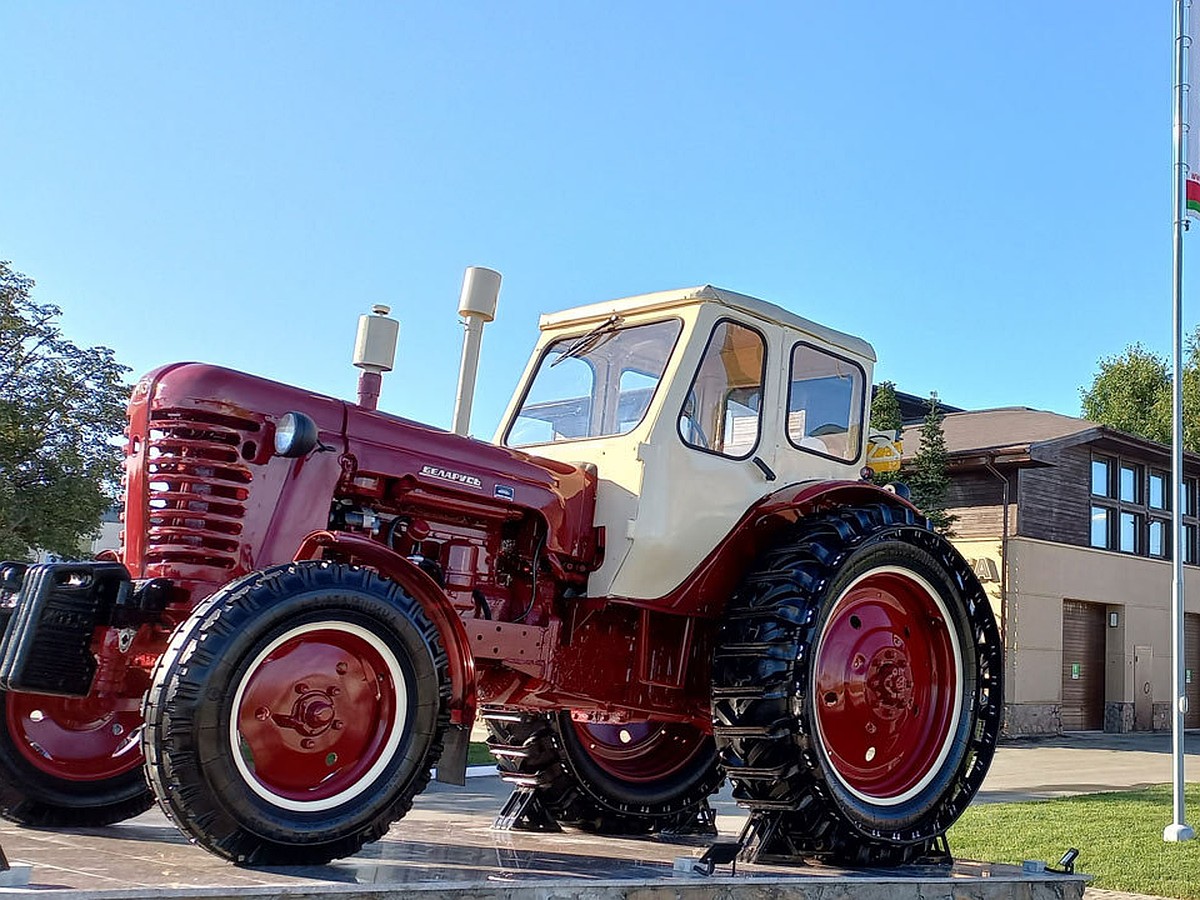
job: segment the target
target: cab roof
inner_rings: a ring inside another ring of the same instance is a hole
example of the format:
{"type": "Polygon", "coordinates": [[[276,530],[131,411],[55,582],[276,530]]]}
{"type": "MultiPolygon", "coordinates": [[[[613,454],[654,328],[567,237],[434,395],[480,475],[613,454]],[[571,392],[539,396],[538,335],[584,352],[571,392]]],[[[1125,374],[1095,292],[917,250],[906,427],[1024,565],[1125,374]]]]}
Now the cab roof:
{"type": "Polygon", "coordinates": [[[780,306],[746,295],[709,285],[700,286],[632,296],[568,309],[541,315],[538,326],[543,331],[605,319],[612,315],[696,305],[703,303],[716,303],[750,316],[772,323],[783,325],[811,335],[827,343],[872,361],[876,359],[872,346],[863,339],[832,329],[802,317],[780,306]]]}

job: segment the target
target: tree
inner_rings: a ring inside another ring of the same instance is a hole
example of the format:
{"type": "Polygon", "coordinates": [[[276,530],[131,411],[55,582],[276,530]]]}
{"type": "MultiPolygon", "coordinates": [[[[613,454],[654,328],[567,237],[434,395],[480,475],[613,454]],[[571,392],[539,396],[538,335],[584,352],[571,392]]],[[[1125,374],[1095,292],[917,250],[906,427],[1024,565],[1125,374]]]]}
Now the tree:
{"type": "Polygon", "coordinates": [[[928,411],[920,430],[920,447],[905,471],[905,479],[911,492],[911,500],[927,516],[938,531],[948,536],[952,535],[951,528],[957,516],[947,513],[945,503],[950,483],[948,472],[948,458],[942,422],[943,416],[938,405],[936,391],[930,397],[928,411]]]}
{"type": "MultiPolygon", "coordinates": [[[[895,392],[894,382],[884,381],[876,386],[873,393],[870,412],[870,427],[872,432],[885,432],[896,444],[888,449],[899,452],[899,443],[903,428],[903,421],[899,402],[895,392]]],[[[883,485],[899,480],[901,476],[898,471],[876,471],[873,476],[875,483],[883,485]]],[[[873,448],[877,438],[873,433],[871,439],[873,448]]]]}
{"type": "MultiPolygon", "coordinates": [[[[1170,360],[1149,350],[1138,342],[1127,347],[1122,354],[1101,358],[1098,371],[1089,387],[1081,389],[1082,413],[1086,418],[1107,426],[1165,444],[1170,444],[1172,439],[1172,377],[1170,360]]],[[[1189,339],[1183,374],[1184,444],[1187,449],[1200,453],[1200,328],[1189,339]]]]}
{"type": "Polygon", "coordinates": [[[901,431],[903,424],[900,405],[895,392],[895,384],[890,381],[885,381],[876,386],[872,399],[870,414],[870,422],[871,428],[880,431],[901,431]]]}
{"type": "Polygon", "coordinates": [[[116,362],[112,351],[103,347],[80,348],[63,335],[57,323],[62,311],[55,305],[36,303],[32,296],[35,282],[0,260],[0,559],[24,559],[40,549],[65,557],[78,557],[82,540],[94,532],[104,511],[114,502],[123,454],[114,442],[122,433],[128,389],[122,378],[128,368],[116,362]]]}

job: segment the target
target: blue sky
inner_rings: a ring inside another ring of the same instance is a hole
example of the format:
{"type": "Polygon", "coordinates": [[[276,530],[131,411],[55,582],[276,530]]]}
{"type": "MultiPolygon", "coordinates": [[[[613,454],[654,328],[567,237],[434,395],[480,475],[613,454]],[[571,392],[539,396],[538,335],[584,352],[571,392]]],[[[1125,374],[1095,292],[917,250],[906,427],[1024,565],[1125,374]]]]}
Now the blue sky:
{"type": "Polygon", "coordinates": [[[504,273],[498,320],[487,330],[472,432],[489,437],[535,339],[538,313],[635,293],[709,283],[753,294],[872,341],[879,357],[876,378],[971,409],[1018,404],[1073,414],[1100,358],[1138,340],[1161,352],[1170,348],[1172,3],[919,2],[915,3],[204,3],[7,3],[0,7],[0,256],[38,281],[38,298],[64,307],[64,329],[80,343],[109,345],[136,374],[177,358],[211,361],[349,398],[357,377],[349,362],[357,315],[386,302],[402,323],[397,370],[385,379],[380,408],[444,427],[450,421],[461,336],[455,309],[463,268],[483,264],[504,273]]]}

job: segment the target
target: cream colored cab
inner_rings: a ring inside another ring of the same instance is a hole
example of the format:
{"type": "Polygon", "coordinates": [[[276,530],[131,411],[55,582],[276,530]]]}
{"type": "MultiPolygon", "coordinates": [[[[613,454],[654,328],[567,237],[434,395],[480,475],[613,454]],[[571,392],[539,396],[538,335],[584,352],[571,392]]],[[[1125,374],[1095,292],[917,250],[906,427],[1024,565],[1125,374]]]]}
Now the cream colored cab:
{"type": "Polygon", "coordinates": [[[590,577],[589,594],[651,599],[667,594],[688,576],[756,500],[795,482],[859,478],[866,461],[866,425],[874,352],[867,342],[816,324],[778,306],[744,295],[709,286],[636,296],[542,316],[539,341],[497,433],[496,442],[560,461],[595,464],[599,478],[596,524],[606,527],[604,564],[590,577]]]}

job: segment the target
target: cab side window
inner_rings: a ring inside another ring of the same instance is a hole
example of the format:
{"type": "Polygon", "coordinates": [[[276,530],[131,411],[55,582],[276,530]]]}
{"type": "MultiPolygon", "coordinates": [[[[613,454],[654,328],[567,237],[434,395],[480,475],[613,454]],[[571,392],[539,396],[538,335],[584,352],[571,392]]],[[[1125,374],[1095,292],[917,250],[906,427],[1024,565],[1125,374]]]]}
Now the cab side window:
{"type": "Polygon", "coordinates": [[[864,377],[862,369],[853,362],[807,344],[798,343],[792,353],[788,407],[787,430],[789,441],[799,448],[842,461],[853,462],[860,455],[864,402],[864,377]]]}
{"type": "Polygon", "coordinates": [[[692,383],[679,419],[679,432],[685,443],[698,449],[733,458],[745,458],[753,452],[758,442],[760,427],[766,352],[763,336],[749,327],[725,320],[715,326],[692,383]]]}

